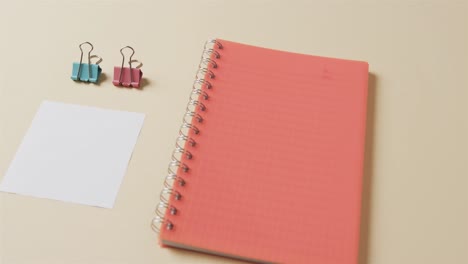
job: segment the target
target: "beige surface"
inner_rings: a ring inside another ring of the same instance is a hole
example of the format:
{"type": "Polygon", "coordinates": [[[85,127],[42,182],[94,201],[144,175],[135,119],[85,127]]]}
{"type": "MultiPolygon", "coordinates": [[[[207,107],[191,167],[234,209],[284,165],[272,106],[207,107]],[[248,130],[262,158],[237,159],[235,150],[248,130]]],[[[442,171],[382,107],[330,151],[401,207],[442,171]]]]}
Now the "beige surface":
{"type": "Polygon", "coordinates": [[[46,263],[50,264],[75,263],[240,263],[231,260],[194,253],[159,248],[149,225],[166,170],[204,42],[209,37],[215,36],[246,43],[297,52],[369,61],[371,71],[371,90],[364,221],[361,264],[413,264],[468,263],[468,167],[468,94],[468,1],[365,1],[361,0],[305,1],[194,1],[76,0],[66,4],[59,0],[14,1],[0,0],[0,46],[1,50],[0,81],[0,178],[4,174],[40,102],[45,99],[147,113],[147,118],[121,189],[114,209],[109,210],[1,193],[0,198],[0,264],[46,263]],[[111,85],[111,68],[120,63],[119,48],[125,45],[135,46],[137,58],[144,62],[143,70],[148,83],[143,91],[117,89],[111,85]],[[78,44],[84,41],[94,42],[96,53],[104,58],[102,65],[107,78],[100,86],[75,83],[69,79],[71,63],[79,58],[78,44]]]}

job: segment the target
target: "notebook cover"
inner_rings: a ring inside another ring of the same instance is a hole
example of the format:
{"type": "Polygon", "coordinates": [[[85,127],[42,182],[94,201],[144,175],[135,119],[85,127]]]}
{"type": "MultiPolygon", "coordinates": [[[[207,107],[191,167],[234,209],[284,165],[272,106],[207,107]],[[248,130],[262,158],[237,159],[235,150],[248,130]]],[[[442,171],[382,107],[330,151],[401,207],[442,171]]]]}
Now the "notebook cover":
{"type": "Polygon", "coordinates": [[[162,244],[247,260],[252,262],[285,263],[357,264],[358,254],[361,196],[365,135],[368,64],[363,62],[304,55],[250,46],[219,39],[224,49],[218,50],[221,56],[217,61],[218,67],[212,70],[216,77],[210,80],[213,87],[209,92],[210,98],[204,102],[207,111],[196,110],[204,117],[203,123],[197,124],[200,134],[190,133],[197,143],[195,147],[186,146],[193,155],[192,159],[183,158],[182,162],[188,165],[190,169],[187,173],[179,171],[187,182],[184,187],[174,186],[184,197],[180,200],[171,199],[171,203],[178,209],[177,215],[165,215],[175,225],[173,230],[162,229],[159,237],[162,244]]]}

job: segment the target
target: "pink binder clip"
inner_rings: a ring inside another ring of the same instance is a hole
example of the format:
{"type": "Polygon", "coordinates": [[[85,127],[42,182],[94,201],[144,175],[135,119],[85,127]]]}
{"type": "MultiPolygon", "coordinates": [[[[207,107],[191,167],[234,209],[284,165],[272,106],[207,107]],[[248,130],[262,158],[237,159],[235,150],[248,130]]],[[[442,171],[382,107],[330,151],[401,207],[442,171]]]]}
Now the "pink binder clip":
{"type": "Polygon", "coordinates": [[[140,88],[140,84],[143,74],[140,68],[143,64],[137,60],[131,60],[135,52],[133,48],[129,46],[121,48],[120,52],[122,55],[122,62],[121,67],[114,67],[114,71],[113,84],[116,86],[120,86],[132,88],[140,88]],[[123,52],[125,48],[131,49],[132,53],[128,61],[129,67],[124,67],[125,60],[125,56],[123,52]],[[131,64],[136,62],[139,63],[134,69],[131,64]]]}

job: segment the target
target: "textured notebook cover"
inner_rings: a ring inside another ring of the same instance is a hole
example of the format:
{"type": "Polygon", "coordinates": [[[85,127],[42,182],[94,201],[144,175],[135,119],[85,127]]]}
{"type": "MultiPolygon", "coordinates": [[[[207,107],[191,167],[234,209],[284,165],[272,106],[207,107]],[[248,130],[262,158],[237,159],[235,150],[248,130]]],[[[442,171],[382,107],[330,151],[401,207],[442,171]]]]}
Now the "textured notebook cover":
{"type": "Polygon", "coordinates": [[[193,147],[186,145],[193,155],[193,159],[182,159],[191,169],[186,173],[179,171],[187,183],[184,187],[174,186],[184,197],[180,200],[170,200],[178,210],[176,215],[165,214],[175,226],[172,230],[161,229],[160,238],[163,245],[174,246],[253,261],[282,263],[356,264],[358,257],[361,193],[365,136],[368,63],[297,54],[255,47],[218,39],[224,47],[219,51],[221,58],[216,60],[218,67],[212,70],[216,77],[210,80],[214,88],[208,91],[210,97],[205,103],[207,110],[199,113],[204,117],[204,122],[196,125],[201,131],[198,135],[190,134],[198,143],[193,147]]]}

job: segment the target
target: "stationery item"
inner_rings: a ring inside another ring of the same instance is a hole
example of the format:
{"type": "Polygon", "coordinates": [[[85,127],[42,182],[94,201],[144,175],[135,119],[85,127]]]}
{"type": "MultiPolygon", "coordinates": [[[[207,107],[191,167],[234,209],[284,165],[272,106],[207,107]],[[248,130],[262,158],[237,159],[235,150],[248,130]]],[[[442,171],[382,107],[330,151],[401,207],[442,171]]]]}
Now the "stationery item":
{"type": "Polygon", "coordinates": [[[133,60],[132,58],[135,52],[133,48],[129,46],[121,48],[120,52],[122,56],[122,62],[121,67],[114,67],[114,73],[113,84],[116,86],[121,86],[133,88],[139,88],[143,73],[140,68],[143,64],[137,60],[133,60]],[[128,62],[129,67],[124,67],[125,60],[125,56],[123,52],[124,49],[130,49],[132,52],[130,56],[128,62]],[[131,64],[134,63],[137,62],[138,64],[134,69],[131,64]]]}
{"type": "Polygon", "coordinates": [[[144,114],[103,109],[48,101],[44,101],[41,105],[10,166],[6,173],[0,186],[0,191],[81,204],[108,208],[112,208],[144,120],[144,114]]]}
{"type": "Polygon", "coordinates": [[[173,154],[152,225],[158,233],[162,245],[261,263],[284,263],[357,264],[358,254],[367,90],[368,64],[364,62],[305,55],[261,48],[218,39],[207,42],[173,154]]]}
{"type": "Polygon", "coordinates": [[[75,81],[81,81],[86,82],[97,83],[101,74],[102,70],[98,64],[103,60],[98,55],[91,55],[91,51],[94,49],[93,45],[89,42],[83,42],[79,46],[81,52],[80,61],[79,63],[75,62],[73,63],[72,74],[71,79],[75,81]],[[87,63],[83,63],[83,51],[82,46],[86,44],[90,46],[87,58],[87,63]],[[92,65],[91,60],[92,58],[98,58],[98,61],[92,65]]]}

